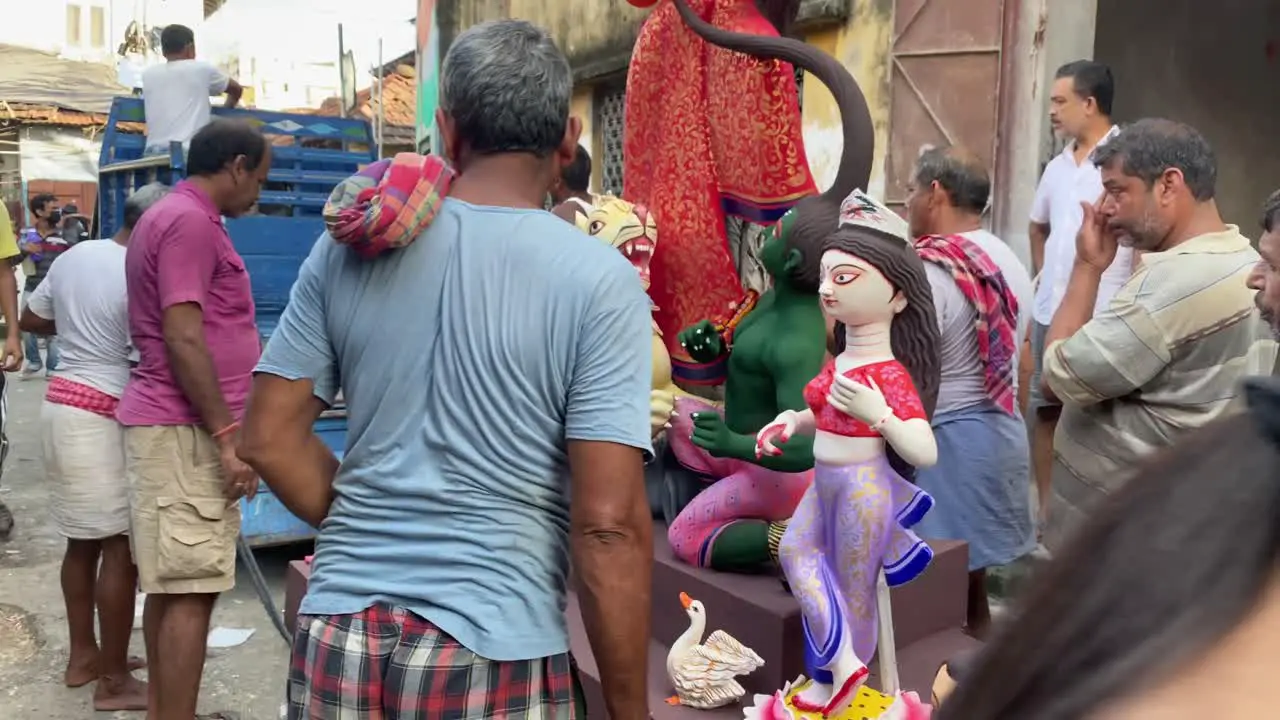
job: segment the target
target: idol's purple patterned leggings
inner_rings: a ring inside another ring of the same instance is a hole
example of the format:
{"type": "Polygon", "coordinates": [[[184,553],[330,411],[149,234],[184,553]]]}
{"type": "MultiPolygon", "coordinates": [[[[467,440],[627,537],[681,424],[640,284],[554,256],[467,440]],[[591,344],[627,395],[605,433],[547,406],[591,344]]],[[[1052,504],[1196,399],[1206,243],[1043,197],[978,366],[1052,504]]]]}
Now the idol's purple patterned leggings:
{"type": "Polygon", "coordinates": [[[901,478],[883,457],[846,467],[816,463],[814,481],[799,504],[780,543],[779,559],[793,592],[801,606],[810,656],[819,669],[829,666],[847,635],[859,660],[869,662],[877,644],[876,581],[883,566],[889,586],[901,585],[921,574],[933,556],[928,546],[909,530],[933,505],[930,496],[901,478]]]}

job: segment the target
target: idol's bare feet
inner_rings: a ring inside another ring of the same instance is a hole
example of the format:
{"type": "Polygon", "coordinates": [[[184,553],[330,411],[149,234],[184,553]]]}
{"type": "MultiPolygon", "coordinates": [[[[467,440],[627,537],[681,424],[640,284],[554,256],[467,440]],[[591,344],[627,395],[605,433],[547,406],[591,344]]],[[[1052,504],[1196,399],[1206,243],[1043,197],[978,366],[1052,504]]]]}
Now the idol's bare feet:
{"type": "Polygon", "coordinates": [[[824,718],[838,715],[852,703],[870,673],[868,667],[859,660],[850,647],[845,643],[836,658],[832,668],[833,678],[833,693],[822,711],[824,718]]]}
{"type": "Polygon", "coordinates": [[[793,705],[803,712],[820,712],[826,717],[837,715],[850,705],[869,674],[869,669],[859,660],[846,640],[841,642],[841,646],[829,668],[832,672],[833,684],[813,682],[793,698],[793,705]]]}
{"type": "Polygon", "coordinates": [[[821,712],[829,702],[833,693],[833,685],[824,683],[820,683],[815,680],[811,680],[808,686],[796,695],[793,700],[793,705],[802,712],[821,712]]]}

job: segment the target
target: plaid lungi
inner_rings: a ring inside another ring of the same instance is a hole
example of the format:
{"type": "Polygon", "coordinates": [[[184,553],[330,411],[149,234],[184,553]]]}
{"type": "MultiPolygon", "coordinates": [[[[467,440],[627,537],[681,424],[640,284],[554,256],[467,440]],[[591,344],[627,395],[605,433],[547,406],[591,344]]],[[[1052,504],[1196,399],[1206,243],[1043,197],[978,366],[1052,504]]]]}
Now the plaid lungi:
{"type": "Polygon", "coordinates": [[[491,661],[475,654],[430,622],[406,610],[377,603],[359,614],[324,616],[299,616],[288,682],[288,720],[478,720],[484,718],[524,718],[543,720],[583,720],[587,715],[575,664],[568,653],[544,658],[505,662],[491,661]]]}

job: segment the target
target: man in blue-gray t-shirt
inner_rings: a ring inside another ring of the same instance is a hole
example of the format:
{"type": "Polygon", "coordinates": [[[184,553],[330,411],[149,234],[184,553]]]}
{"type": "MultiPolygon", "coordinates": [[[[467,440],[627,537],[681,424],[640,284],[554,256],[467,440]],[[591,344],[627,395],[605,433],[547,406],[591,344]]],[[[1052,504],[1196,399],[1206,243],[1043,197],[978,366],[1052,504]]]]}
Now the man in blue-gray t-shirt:
{"type": "MultiPolygon", "coordinates": [[[[568,116],[572,80],[567,62],[545,32],[521,20],[476,25],[455,39],[442,68],[439,128],[457,177],[429,227],[408,244],[369,259],[325,234],[302,266],[289,303],[258,367],[239,451],[291,511],[320,528],[308,593],[301,606],[288,692],[290,718],[384,712],[389,718],[455,714],[459,717],[585,717],[565,627],[565,588],[571,556],[583,615],[604,686],[607,711],[615,720],[647,719],[646,674],[652,545],[643,481],[644,453],[649,452],[650,304],[634,270],[622,255],[541,209],[550,182],[575,152],[581,124],[568,116]],[[347,409],[348,435],[341,466],[310,428],[320,412],[333,404],[340,386],[347,409]]],[[[398,196],[417,202],[430,194],[421,176],[398,196]]],[[[415,175],[386,171],[383,191],[415,175]]]]}

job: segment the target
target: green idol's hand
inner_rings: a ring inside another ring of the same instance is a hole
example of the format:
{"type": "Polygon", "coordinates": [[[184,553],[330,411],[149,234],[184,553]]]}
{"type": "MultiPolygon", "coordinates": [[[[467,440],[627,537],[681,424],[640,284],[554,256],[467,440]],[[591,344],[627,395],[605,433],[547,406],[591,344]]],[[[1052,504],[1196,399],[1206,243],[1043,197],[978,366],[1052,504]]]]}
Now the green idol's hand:
{"type": "Polygon", "coordinates": [[[694,444],[706,450],[713,456],[723,456],[728,454],[733,434],[724,422],[722,417],[718,412],[708,410],[694,413],[691,418],[694,427],[692,432],[691,439],[694,444]]]}
{"type": "Polygon", "coordinates": [[[677,337],[681,345],[689,354],[694,361],[701,363],[711,362],[721,355],[724,349],[723,339],[709,320],[702,320],[694,325],[681,331],[677,337]]]}

